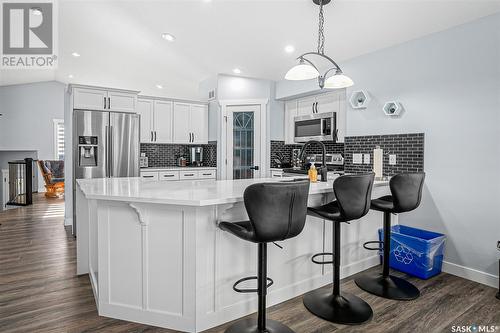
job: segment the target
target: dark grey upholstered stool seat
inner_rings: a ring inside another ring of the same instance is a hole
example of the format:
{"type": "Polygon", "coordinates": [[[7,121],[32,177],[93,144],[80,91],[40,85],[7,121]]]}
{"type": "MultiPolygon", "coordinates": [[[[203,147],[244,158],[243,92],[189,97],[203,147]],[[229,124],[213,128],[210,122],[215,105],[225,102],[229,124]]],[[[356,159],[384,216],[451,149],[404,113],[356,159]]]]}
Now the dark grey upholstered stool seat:
{"type": "MultiPolygon", "coordinates": [[[[362,289],[368,292],[381,297],[397,300],[410,300],[418,298],[420,294],[419,290],[411,283],[401,278],[389,274],[390,243],[391,235],[391,214],[403,213],[416,209],[420,204],[425,173],[406,173],[393,176],[390,181],[391,195],[382,197],[371,201],[371,209],[384,212],[384,231],[383,250],[383,268],[381,274],[371,275],[363,275],[355,280],[356,284],[362,289]]],[[[367,243],[378,243],[376,241],[367,243]]],[[[365,242],[365,248],[372,249],[367,247],[365,242]]]]}
{"type": "Polygon", "coordinates": [[[258,244],[258,277],[248,277],[241,279],[234,284],[233,289],[238,292],[258,292],[258,321],[251,319],[240,320],[228,328],[225,332],[232,333],[251,333],[258,332],[281,333],[294,333],[291,329],[276,321],[266,319],[266,302],[267,288],[271,286],[273,281],[267,277],[267,242],[282,241],[299,235],[304,228],[307,212],[307,203],[309,191],[309,180],[275,183],[260,183],[249,186],[244,193],[244,201],[249,221],[237,222],[220,222],[219,227],[224,230],[244,240],[258,244]],[[236,286],[241,282],[246,281],[256,279],[258,285],[257,289],[240,289],[236,286]]]}
{"type": "Polygon", "coordinates": [[[333,222],[333,261],[316,261],[317,256],[325,256],[329,253],[321,253],[313,256],[312,261],[318,264],[334,264],[333,290],[317,289],[306,294],[303,299],[304,304],[308,310],[317,316],[329,321],[342,324],[360,324],[371,319],[373,312],[370,306],[361,299],[354,295],[340,292],[340,252],[341,238],[340,227],[342,222],[347,222],[361,218],[367,214],[370,208],[370,201],[374,178],[374,173],[342,176],[334,181],[333,188],[336,200],[320,207],[308,207],[308,214],[317,217],[328,220],[333,222]]]}

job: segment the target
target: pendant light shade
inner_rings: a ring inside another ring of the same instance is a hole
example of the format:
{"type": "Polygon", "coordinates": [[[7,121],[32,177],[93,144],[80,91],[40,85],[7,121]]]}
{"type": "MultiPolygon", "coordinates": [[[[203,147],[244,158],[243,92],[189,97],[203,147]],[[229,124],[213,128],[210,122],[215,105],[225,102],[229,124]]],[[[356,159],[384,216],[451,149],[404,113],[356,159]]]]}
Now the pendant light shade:
{"type": "Polygon", "coordinates": [[[297,65],[293,67],[286,73],[285,78],[287,80],[306,80],[313,79],[317,78],[320,74],[317,69],[310,65],[305,63],[302,61],[297,65]]]}
{"type": "Polygon", "coordinates": [[[308,80],[317,78],[320,89],[326,88],[333,89],[345,88],[353,85],[354,83],[350,78],[343,74],[341,69],[335,61],[324,53],[325,40],[324,31],[324,25],[325,19],[323,7],[332,1],[330,0],[312,0],[314,4],[319,5],[320,11],[319,9],[318,39],[317,52],[308,52],[301,55],[296,59],[299,60],[299,64],[293,67],[286,73],[285,78],[287,80],[308,80]],[[331,64],[329,69],[328,69],[322,74],[319,73],[318,68],[322,69],[325,66],[320,66],[311,59],[309,58],[310,56],[319,57],[327,61],[331,64]],[[328,78],[328,74],[334,71],[336,73],[328,78]]]}
{"type": "Polygon", "coordinates": [[[341,73],[340,73],[333,75],[326,79],[324,87],[330,89],[336,89],[349,87],[353,85],[354,83],[352,79],[345,75],[341,73]]]}

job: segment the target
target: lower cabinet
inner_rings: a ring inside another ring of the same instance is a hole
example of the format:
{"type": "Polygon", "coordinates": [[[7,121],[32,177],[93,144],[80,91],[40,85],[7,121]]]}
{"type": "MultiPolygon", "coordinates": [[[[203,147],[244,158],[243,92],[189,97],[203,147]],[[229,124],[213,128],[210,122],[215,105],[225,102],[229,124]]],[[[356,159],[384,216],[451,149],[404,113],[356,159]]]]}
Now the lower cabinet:
{"type": "Polygon", "coordinates": [[[147,180],[156,181],[168,181],[191,180],[202,180],[209,179],[216,180],[216,169],[206,169],[190,168],[188,169],[156,171],[140,171],[140,177],[147,180]]]}

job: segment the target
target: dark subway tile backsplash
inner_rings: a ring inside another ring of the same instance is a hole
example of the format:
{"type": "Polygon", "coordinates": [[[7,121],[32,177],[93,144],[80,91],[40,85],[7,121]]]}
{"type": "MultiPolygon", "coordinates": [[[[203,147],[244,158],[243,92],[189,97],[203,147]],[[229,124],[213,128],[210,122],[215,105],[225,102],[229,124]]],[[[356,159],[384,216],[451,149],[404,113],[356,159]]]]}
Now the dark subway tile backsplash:
{"type": "MultiPolygon", "coordinates": [[[[188,163],[190,163],[190,145],[172,144],[145,144],[141,143],[141,153],[145,153],[148,158],[149,167],[169,167],[176,166],[178,157],[182,155],[188,159],[188,163]]],[[[217,141],[211,141],[207,144],[195,145],[203,147],[203,151],[204,159],[203,157],[204,166],[213,167],[217,167],[217,141]]]]}
{"type": "MultiPolygon", "coordinates": [[[[384,152],[383,165],[384,175],[391,176],[398,173],[407,172],[418,172],[424,170],[424,133],[414,133],[410,134],[400,134],[346,137],[344,143],[325,142],[327,153],[342,153],[345,159],[344,169],[346,173],[356,173],[373,171],[373,151],[378,145],[384,152]],[[353,153],[370,154],[370,164],[353,164],[353,153]],[[396,165],[389,165],[389,154],[396,154],[396,165]]],[[[290,160],[292,149],[297,148],[301,148],[301,145],[285,145],[283,141],[271,141],[271,167],[277,167],[273,159],[276,153],[281,151],[286,161],[290,160]]],[[[311,146],[307,153],[321,153],[320,146],[311,146]]]]}

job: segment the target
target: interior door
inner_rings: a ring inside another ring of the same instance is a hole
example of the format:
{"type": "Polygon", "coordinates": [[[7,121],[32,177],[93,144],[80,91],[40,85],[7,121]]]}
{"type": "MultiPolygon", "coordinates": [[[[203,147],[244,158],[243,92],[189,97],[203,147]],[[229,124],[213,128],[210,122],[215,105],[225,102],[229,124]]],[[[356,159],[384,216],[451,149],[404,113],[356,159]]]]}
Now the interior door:
{"type": "Polygon", "coordinates": [[[137,105],[137,112],[140,116],[140,143],[149,143],[153,142],[154,138],[153,129],[153,109],[154,111],[153,105],[154,101],[146,99],[139,99],[137,105]]]}
{"type": "Polygon", "coordinates": [[[110,177],[139,177],[139,118],[138,114],[119,113],[110,112],[110,138],[109,147],[110,177]]]}
{"type": "Polygon", "coordinates": [[[190,104],[184,103],[174,103],[173,114],[173,143],[190,143],[191,139],[190,130],[190,104]]]}
{"type": "Polygon", "coordinates": [[[261,174],[260,161],[261,163],[261,137],[260,130],[261,118],[260,105],[251,105],[247,106],[227,106],[227,120],[226,139],[227,145],[226,149],[227,157],[227,166],[226,179],[240,179],[259,178],[261,174]]]}
{"type": "Polygon", "coordinates": [[[173,111],[172,102],[166,101],[162,101],[158,100],[154,102],[154,136],[155,142],[160,143],[172,143],[172,129],[173,111]]]}
{"type": "Polygon", "coordinates": [[[192,104],[191,107],[191,113],[190,117],[191,131],[193,138],[192,143],[200,144],[204,144],[208,143],[208,135],[207,131],[208,125],[208,111],[206,105],[200,105],[192,104]]]}

